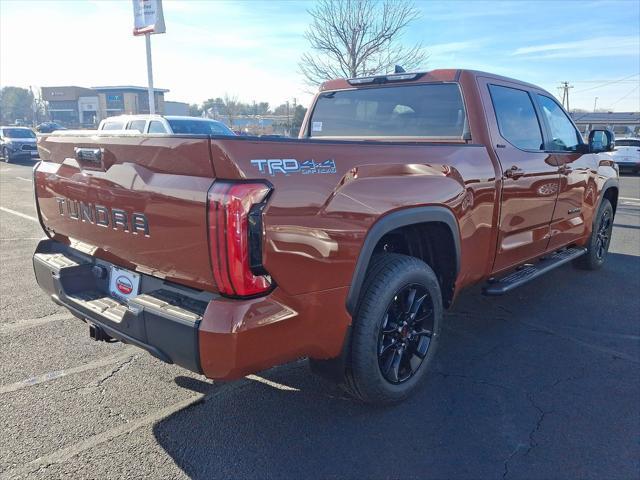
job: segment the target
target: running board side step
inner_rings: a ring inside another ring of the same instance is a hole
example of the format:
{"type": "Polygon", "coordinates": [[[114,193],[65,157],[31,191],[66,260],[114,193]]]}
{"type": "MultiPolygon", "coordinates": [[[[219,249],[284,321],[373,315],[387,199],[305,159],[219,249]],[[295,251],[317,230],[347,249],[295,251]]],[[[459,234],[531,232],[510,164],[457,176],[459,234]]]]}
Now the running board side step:
{"type": "Polygon", "coordinates": [[[550,271],[575,259],[585,254],[587,249],[581,248],[568,248],[563,250],[557,251],[542,258],[533,264],[525,264],[513,272],[501,278],[490,279],[483,288],[483,294],[489,296],[495,296],[502,295],[550,271]]]}

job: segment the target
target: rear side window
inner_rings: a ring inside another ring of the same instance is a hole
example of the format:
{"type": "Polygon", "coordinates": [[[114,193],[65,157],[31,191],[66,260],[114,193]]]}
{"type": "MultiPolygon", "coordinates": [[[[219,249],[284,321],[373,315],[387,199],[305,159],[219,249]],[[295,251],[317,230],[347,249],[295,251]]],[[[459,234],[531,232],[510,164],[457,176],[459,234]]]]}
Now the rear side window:
{"type": "Polygon", "coordinates": [[[124,128],[124,122],[105,122],[102,128],[102,130],[123,130],[124,128]]]}
{"type": "Polygon", "coordinates": [[[141,133],[144,133],[144,129],[146,122],[145,120],[132,120],[127,127],[127,130],[136,130],[141,133]]]}
{"type": "Polygon", "coordinates": [[[323,93],[319,96],[310,120],[309,136],[314,137],[414,137],[459,139],[463,137],[466,122],[464,105],[458,84],[450,83],[426,84],[367,88],[323,93]]]}
{"type": "Polygon", "coordinates": [[[151,121],[149,127],[148,133],[167,133],[167,132],[162,122],[156,121],[151,121]]]}
{"type": "Polygon", "coordinates": [[[540,126],[531,98],[526,91],[502,86],[490,85],[489,88],[500,133],[507,141],[516,147],[525,150],[544,150],[543,139],[540,126]]]}
{"type": "Polygon", "coordinates": [[[559,105],[552,99],[543,95],[538,95],[538,97],[542,111],[548,123],[551,135],[551,142],[550,149],[554,151],[575,151],[580,142],[578,134],[572,123],[559,105]]]}

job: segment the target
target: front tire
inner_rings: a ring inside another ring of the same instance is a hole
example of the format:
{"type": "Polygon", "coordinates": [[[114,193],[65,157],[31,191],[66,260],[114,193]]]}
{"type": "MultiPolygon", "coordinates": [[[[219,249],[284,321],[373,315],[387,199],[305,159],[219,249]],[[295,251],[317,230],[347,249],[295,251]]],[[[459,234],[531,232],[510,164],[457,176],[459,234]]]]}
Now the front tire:
{"type": "Polygon", "coordinates": [[[576,267],[587,270],[596,270],[602,267],[606,259],[611,239],[614,217],[613,208],[608,199],[604,198],[595,217],[591,236],[587,245],[587,252],[576,260],[574,264],[576,267]]]}
{"type": "Polygon", "coordinates": [[[366,403],[385,405],[402,401],[415,391],[423,380],[436,350],[439,339],[443,314],[442,298],[439,283],[433,270],[424,262],[416,258],[398,254],[387,253],[375,256],[368,271],[358,309],[354,318],[350,352],[345,375],[345,389],[353,396],[366,403]]]}
{"type": "Polygon", "coordinates": [[[3,147],[2,150],[2,155],[4,162],[9,163],[10,163],[11,159],[9,151],[7,148],[8,147],[3,147]]]}

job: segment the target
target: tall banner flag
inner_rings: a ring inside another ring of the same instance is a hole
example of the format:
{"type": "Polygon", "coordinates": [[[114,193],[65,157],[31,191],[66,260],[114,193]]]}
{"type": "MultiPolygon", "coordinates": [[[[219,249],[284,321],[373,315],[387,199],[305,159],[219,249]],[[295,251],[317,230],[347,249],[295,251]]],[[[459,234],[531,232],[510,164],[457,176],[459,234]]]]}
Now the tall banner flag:
{"type": "Polygon", "coordinates": [[[134,18],[134,35],[156,34],[165,33],[165,26],[162,5],[162,0],[133,0],[134,18]]]}

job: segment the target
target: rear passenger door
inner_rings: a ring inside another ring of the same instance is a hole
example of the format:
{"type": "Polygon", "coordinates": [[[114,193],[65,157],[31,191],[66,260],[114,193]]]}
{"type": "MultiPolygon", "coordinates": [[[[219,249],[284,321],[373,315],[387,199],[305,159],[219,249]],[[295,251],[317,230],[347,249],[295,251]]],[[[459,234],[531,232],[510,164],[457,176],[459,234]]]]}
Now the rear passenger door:
{"type": "Polygon", "coordinates": [[[502,184],[498,239],[493,271],[497,272],[518,265],[544,253],[550,237],[550,226],[558,191],[559,173],[553,155],[545,152],[543,128],[532,92],[522,85],[488,79],[479,79],[493,148],[502,169],[502,184]]]}

